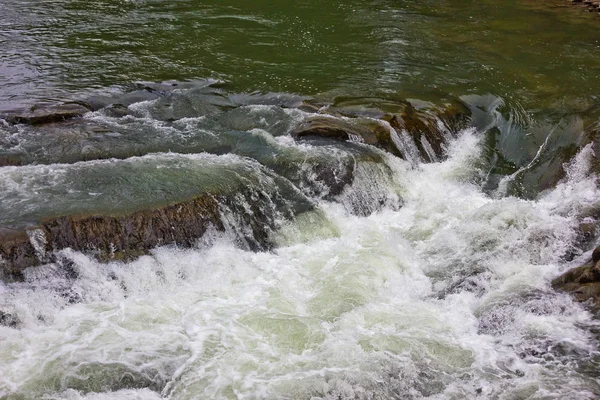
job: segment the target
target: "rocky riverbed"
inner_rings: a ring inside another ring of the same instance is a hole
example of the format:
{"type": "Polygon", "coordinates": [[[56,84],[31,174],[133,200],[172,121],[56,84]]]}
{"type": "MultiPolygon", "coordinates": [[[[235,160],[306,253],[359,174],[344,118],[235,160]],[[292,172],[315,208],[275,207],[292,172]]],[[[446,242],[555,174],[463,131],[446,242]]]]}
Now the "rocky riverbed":
{"type": "MultiPolygon", "coordinates": [[[[180,83],[147,85],[116,98],[94,97],[76,102],[5,112],[6,132],[14,132],[0,158],[7,174],[32,179],[43,170],[43,164],[64,163],[64,173],[93,178],[95,169],[114,177],[140,163],[153,158],[152,153],[167,149],[178,154],[161,156],[166,164],[191,160],[178,155],[206,152],[218,155],[236,154],[242,157],[250,157],[284,177],[286,181],[270,176],[266,169],[263,173],[275,188],[248,186],[253,176],[228,176],[233,166],[227,162],[210,175],[219,182],[203,183],[202,179],[176,196],[139,200],[145,194],[132,192],[121,198],[116,187],[110,199],[116,206],[76,197],[72,206],[43,211],[44,195],[31,200],[33,209],[39,204],[40,210],[32,214],[22,213],[4,222],[0,252],[5,276],[14,277],[24,268],[51,260],[52,252],[65,248],[92,252],[102,259],[130,259],[162,244],[191,245],[210,228],[224,231],[226,218],[240,219],[248,229],[243,240],[253,249],[269,249],[269,232],[277,225],[275,214],[289,217],[313,208],[310,200],[304,196],[317,194],[323,198],[334,199],[353,183],[355,171],[362,164],[381,164],[382,173],[386,173],[381,154],[361,144],[371,145],[416,164],[443,160],[449,142],[470,121],[470,110],[462,102],[418,110],[409,102],[384,104],[385,108],[346,105],[321,104],[294,96],[246,96],[230,95],[208,84],[179,90],[180,83]],[[303,165],[298,165],[291,154],[277,158],[277,149],[251,132],[266,123],[262,114],[268,116],[281,135],[288,135],[296,141],[335,148],[338,153],[333,166],[319,154],[303,155],[303,165]],[[184,128],[179,135],[161,136],[142,130],[147,118],[175,131],[184,128]],[[203,126],[220,126],[225,130],[220,137],[204,134],[203,126]],[[201,119],[192,134],[186,133],[190,119],[201,119]],[[287,179],[300,187],[307,186],[304,194],[286,186],[287,179]],[[9,149],[11,139],[19,143],[14,150],[9,149]],[[253,106],[257,109],[255,115],[243,109],[253,106]],[[297,124],[292,122],[293,114],[302,116],[297,124]],[[104,162],[80,163],[93,160],[108,160],[104,162]],[[145,102],[150,102],[148,107],[137,108],[145,102]]],[[[367,215],[381,205],[360,202],[351,209],[353,213],[367,215]]],[[[259,164],[245,166],[252,175],[261,170],[259,164]]],[[[97,175],[98,183],[93,189],[102,192],[103,177],[97,175]]],[[[383,204],[388,200],[374,192],[376,202],[383,204]]],[[[159,176],[148,175],[145,179],[163,179],[159,176]]],[[[36,191],[50,190],[38,185],[36,191]]]]}

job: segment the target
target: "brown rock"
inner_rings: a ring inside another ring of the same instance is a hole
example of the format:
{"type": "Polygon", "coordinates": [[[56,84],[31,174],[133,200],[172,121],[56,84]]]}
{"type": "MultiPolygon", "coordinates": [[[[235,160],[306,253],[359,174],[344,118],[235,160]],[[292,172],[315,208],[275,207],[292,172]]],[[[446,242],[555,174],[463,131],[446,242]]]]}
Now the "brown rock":
{"type": "Polygon", "coordinates": [[[38,264],[39,262],[36,252],[31,242],[26,230],[13,230],[4,228],[0,228],[0,264],[1,270],[0,277],[4,278],[13,276],[18,277],[22,269],[38,264]]]}
{"type": "Polygon", "coordinates": [[[572,269],[566,272],[552,281],[552,286],[557,290],[570,293],[576,300],[581,302],[591,300],[595,309],[600,307],[600,245],[593,251],[592,258],[588,263],[572,269]]]}
{"type": "Polygon", "coordinates": [[[50,251],[67,247],[80,251],[92,250],[100,260],[117,259],[131,259],[145,253],[149,249],[161,245],[174,243],[185,246],[191,246],[197,238],[201,237],[211,224],[219,230],[224,230],[220,219],[217,200],[209,195],[202,195],[193,199],[157,208],[139,211],[120,216],[97,215],[91,216],[66,216],[43,221],[41,227],[47,240],[46,250],[50,251]]]}
{"type": "MultiPolygon", "coordinates": [[[[146,253],[151,249],[161,245],[174,244],[190,247],[212,227],[218,231],[225,231],[226,224],[222,216],[224,208],[228,210],[228,220],[235,220],[236,227],[240,228],[238,234],[241,246],[254,250],[267,250],[271,248],[270,233],[275,227],[275,218],[262,206],[267,199],[260,198],[261,194],[242,189],[233,196],[222,196],[206,193],[187,200],[118,215],[71,215],[43,220],[39,226],[18,230],[0,229],[0,267],[4,279],[21,279],[22,269],[52,261],[54,251],[67,248],[90,253],[101,261],[118,260],[130,260],[146,253]],[[245,198],[243,204],[238,201],[241,195],[245,198]]],[[[308,210],[308,205],[299,213],[308,210]]]]}
{"type": "Polygon", "coordinates": [[[365,143],[378,147],[395,155],[407,159],[408,155],[402,153],[407,149],[399,149],[392,135],[401,135],[403,131],[407,132],[411,138],[422,159],[427,162],[432,162],[443,158],[447,139],[448,131],[452,134],[466,127],[470,118],[470,111],[460,104],[450,104],[438,109],[417,110],[409,103],[399,105],[401,112],[382,114],[380,119],[390,124],[387,127],[373,118],[354,116],[345,109],[334,109],[338,116],[328,116],[318,115],[312,116],[290,133],[295,139],[302,139],[308,137],[319,137],[346,141],[356,139],[365,143]],[[339,114],[350,116],[345,118],[340,118],[339,114]]]}
{"type": "Polygon", "coordinates": [[[90,110],[82,105],[73,103],[50,106],[34,106],[27,110],[19,112],[12,112],[2,117],[10,123],[19,123],[31,125],[36,125],[62,121],[82,116],[90,110]]]}

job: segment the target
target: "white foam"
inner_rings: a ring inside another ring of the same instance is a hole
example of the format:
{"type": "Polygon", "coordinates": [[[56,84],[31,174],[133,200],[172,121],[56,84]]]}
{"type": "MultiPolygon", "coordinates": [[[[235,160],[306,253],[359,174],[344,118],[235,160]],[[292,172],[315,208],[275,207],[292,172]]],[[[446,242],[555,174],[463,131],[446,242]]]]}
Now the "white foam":
{"type": "MultiPolygon", "coordinates": [[[[348,214],[343,204],[319,201],[321,217],[298,221],[284,228],[280,247],[272,252],[252,253],[235,247],[230,238],[215,233],[192,249],[161,247],[131,263],[100,264],[81,253],[65,250],[60,255],[71,261],[78,279],[63,276],[55,265],[28,271],[26,283],[3,286],[1,309],[17,314],[21,320],[21,329],[0,327],[0,396],[21,392],[33,397],[52,391],[51,399],[151,398],[158,395],[145,389],[123,389],[113,364],[129,372],[141,386],[151,386],[164,397],[175,399],[210,398],[365,398],[375,392],[383,398],[496,398],[520,396],[571,398],[598,390],[598,382],[573,368],[569,354],[577,354],[580,361],[594,353],[594,343],[583,326],[592,323],[590,315],[564,295],[551,292],[549,282],[564,266],[560,258],[574,238],[574,220],[583,207],[597,206],[600,199],[588,167],[592,149],[585,147],[569,167],[566,179],[535,202],[513,198],[491,199],[473,182],[481,145],[475,131],[465,131],[450,147],[447,161],[412,168],[406,161],[390,158],[387,165],[393,172],[392,190],[400,194],[404,205],[398,210],[388,207],[364,217],[348,214]],[[113,392],[87,393],[79,385],[92,387],[98,376],[83,385],[76,377],[100,372],[113,392]],[[73,295],[80,303],[68,304],[73,295]]],[[[355,181],[362,189],[370,184],[362,178],[355,181]]]]}

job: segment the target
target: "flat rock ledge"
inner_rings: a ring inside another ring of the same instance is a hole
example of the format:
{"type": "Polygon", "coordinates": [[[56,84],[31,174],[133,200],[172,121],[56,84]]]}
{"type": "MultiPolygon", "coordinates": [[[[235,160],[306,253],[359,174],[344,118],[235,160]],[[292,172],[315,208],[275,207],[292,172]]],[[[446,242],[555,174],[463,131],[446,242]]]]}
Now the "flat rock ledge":
{"type": "Polygon", "coordinates": [[[0,118],[1,118],[12,124],[17,124],[38,125],[64,121],[82,116],[92,110],[82,105],[74,103],[65,103],[51,106],[36,105],[28,109],[8,111],[0,114],[0,118]]]}
{"type": "Polygon", "coordinates": [[[593,251],[591,260],[580,266],[572,269],[563,274],[552,281],[552,285],[555,290],[566,292],[572,295],[575,300],[579,302],[589,302],[592,308],[592,311],[596,313],[600,312],[600,245],[593,251]]]}
{"type": "MultiPolygon", "coordinates": [[[[47,219],[43,221],[37,226],[24,229],[14,229],[0,228],[0,260],[1,278],[8,280],[22,280],[22,271],[26,268],[54,261],[53,252],[67,248],[92,254],[100,261],[123,260],[130,260],[145,254],[151,249],[161,245],[173,244],[190,247],[210,229],[225,231],[226,227],[220,206],[235,207],[228,199],[208,194],[201,194],[191,199],[149,209],[141,210],[121,215],[73,215],[47,219]]],[[[256,206],[249,210],[253,218],[245,218],[245,231],[248,237],[240,238],[251,250],[267,250],[272,247],[269,241],[270,220],[268,215],[261,215],[260,207],[256,206]]]]}

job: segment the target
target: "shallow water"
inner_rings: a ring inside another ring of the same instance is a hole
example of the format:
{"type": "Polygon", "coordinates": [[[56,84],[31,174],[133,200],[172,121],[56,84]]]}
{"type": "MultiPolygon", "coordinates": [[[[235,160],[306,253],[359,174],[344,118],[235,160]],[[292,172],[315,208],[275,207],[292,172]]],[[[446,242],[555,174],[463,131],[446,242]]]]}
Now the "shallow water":
{"type": "Polygon", "coordinates": [[[220,204],[225,229],[211,230],[191,248],[163,246],[134,261],[100,263],[90,254],[63,249],[45,266],[25,270],[23,282],[0,282],[0,311],[12,315],[0,314],[0,397],[8,399],[537,399],[592,399],[600,397],[598,323],[584,307],[550,288],[551,279],[586,260],[594,243],[581,241],[579,224],[592,221],[600,208],[598,177],[598,17],[561,1],[412,1],[264,3],[176,1],[7,0],[0,11],[0,109],[107,94],[126,104],[127,116],[117,117],[105,109],[89,113],[73,124],[39,127],[13,126],[0,120],[0,156],[17,155],[22,165],[0,167],[0,226],[34,226],[44,217],[96,212],[113,214],[171,203],[209,190],[233,196],[232,204],[220,204]],[[472,114],[469,127],[458,132],[443,130],[447,155],[438,158],[429,144],[427,164],[406,131],[392,137],[404,160],[358,141],[294,140],[289,132],[311,115],[296,108],[305,100],[371,121],[379,111],[394,112],[406,98],[420,111],[448,102],[462,103],[472,114]],[[249,216],[257,203],[264,212],[271,251],[257,251],[241,215],[249,216]],[[156,86],[160,95],[128,91],[145,87],[131,82],[177,80],[156,86]]]}

